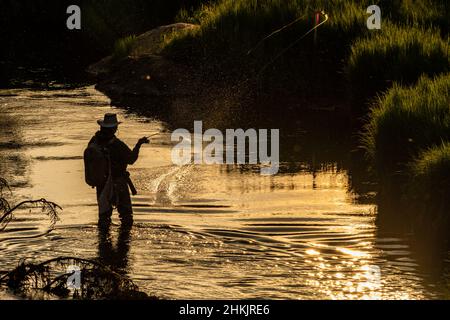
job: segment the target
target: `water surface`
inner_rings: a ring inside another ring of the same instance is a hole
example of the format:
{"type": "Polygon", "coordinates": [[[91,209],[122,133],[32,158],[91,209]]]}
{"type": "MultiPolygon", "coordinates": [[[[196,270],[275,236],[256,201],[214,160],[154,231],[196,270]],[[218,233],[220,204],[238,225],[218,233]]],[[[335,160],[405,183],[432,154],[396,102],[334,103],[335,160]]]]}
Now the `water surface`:
{"type": "Polygon", "coordinates": [[[166,124],[111,108],[108,99],[91,87],[71,90],[34,91],[30,90],[2,90],[0,96],[0,174],[11,183],[13,192],[12,201],[42,197],[56,202],[64,208],[55,229],[49,230],[48,219],[38,213],[22,211],[0,236],[0,271],[16,267],[20,260],[41,261],[61,255],[69,255],[87,258],[100,258],[114,268],[125,273],[145,292],[169,299],[266,298],[273,299],[378,299],[405,298],[409,299],[445,297],[446,293],[442,272],[443,259],[424,264],[423,251],[415,248],[408,233],[383,232],[376,223],[377,207],[372,202],[361,203],[348,185],[352,174],[337,162],[316,160],[314,168],[300,159],[291,159],[289,163],[283,163],[279,175],[261,176],[256,166],[197,165],[175,166],[170,161],[170,133],[163,133],[142,148],[139,161],[129,169],[139,193],[133,200],[135,224],[131,231],[122,230],[116,213],[111,234],[101,238],[98,231],[95,192],[84,183],[82,153],[90,138],[97,129],[96,119],[100,119],[105,112],[116,112],[123,122],[117,135],[132,147],[139,137],[163,130],[166,124]],[[380,275],[374,277],[373,270],[380,270],[380,275]]]}

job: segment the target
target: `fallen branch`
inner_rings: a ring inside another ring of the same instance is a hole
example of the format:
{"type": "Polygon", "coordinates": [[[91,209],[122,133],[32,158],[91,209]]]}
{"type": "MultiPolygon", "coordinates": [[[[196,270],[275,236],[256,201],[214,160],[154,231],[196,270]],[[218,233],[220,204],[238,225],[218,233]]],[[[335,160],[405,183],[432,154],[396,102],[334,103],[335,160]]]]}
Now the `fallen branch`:
{"type": "Polygon", "coordinates": [[[43,198],[36,200],[27,200],[23,201],[16,205],[12,207],[9,203],[6,198],[3,197],[3,191],[6,189],[11,192],[9,185],[5,179],[0,178],[0,231],[4,230],[8,223],[13,219],[13,215],[14,211],[27,206],[40,207],[42,212],[50,218],[51,222],[51,228],[53,228],[55,224],[59,219],[58,215],[58,211],[63,209],[57,204],[53,202],[47,200],[43,198]]]}
{"type": "Polygon", "coordinates": [[[55,296],[62,298],[85,299],[158,299],[155,297],[151,297],[140,291],[136,285],[126,276],[118,273],[98,261],[73,257],[62,256],[45,261],[38,264],[22,262],[13,270],[6,273],[0,277],[0,285],[5,285],[16,294],[26,297],[33,297],[33,295],[40,294],[55,296]],[[71,290],[68,286],[69,277],[74,274],[69,272],[70,268],[75,266],[79,268],[80,280],[80,286],[71,290]]]}
{"type": "MultiPolygon", "coordinates": [[[[47,200],[43,198],[36,200],[26,200],[21,202],[15,206],[6,211],[0,218],[0,230],[3,230],[8,222],[12,219],[14,211],[26,205],[32,205],[36,207],[41,207],[42,212],[46,214],[50,218],[52,223],[52,228],[59,219],[58,215],[58,211],[63,209],[57,204],[53,202],[47,200]]],[[[0,207],[2,202],[0,201],[0,207]]],[[[3,198],[0,199],[3,200],[3,198]]]]}

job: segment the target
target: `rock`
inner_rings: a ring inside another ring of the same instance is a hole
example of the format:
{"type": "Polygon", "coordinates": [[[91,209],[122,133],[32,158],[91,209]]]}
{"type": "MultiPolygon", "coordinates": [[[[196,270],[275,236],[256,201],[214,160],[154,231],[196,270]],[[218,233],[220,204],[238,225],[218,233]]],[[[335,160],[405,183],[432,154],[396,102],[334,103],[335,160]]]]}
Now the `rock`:
{"type": "Polygon", "coordinates": [[[147,55],[158,55],[161,53],[162,45],[164,42],[166,37],[170,35],[171,33],[176,32],[184,31],[193,29],[198,28],[198,25],[191,24],[185,23],[176,23],[172,24],[163,26],[153,29],[142,34],[137,37],[131,51],[130,56],[135,58],[147,55]]]}
{"type": "Polygon", "coordinates": [[[107,56],[101,60],[96,63],[89,66],[86,70],[87,72],[95,77],[99,77],[106,74],[110,71],[110,68],[112,60],[112,56],[107,56]]]}
{"type": "MultiPolygon", "coordinates": [[[[147,56],[158,55],[161,53],[162,45],[166,37],[170,35],[171,33],[198,28],[197,25],[185,23],[176,23],[159,27],[146,32],[138,36],[137,37],[132,47],[129,57],[136,59],[147,56]]],[[[112,56],[107,56],[98,62],[91,65],[85,70],[96,78],[107,75],[111,70],[114,65],[114,62],[112,56]]]]}

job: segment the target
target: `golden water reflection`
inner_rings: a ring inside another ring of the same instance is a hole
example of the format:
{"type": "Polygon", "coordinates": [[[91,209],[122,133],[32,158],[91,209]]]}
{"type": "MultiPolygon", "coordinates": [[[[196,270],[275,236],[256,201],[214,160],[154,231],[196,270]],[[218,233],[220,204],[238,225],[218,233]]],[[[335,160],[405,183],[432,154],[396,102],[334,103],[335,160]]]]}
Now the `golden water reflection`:
{"type": "MultiPolygon", "coordinates": [[[[143,148],[140,159],[130,170],[139,193],[134,199],[135,225],[127,234],[127,245],[120,255],[120,264],[131,278],[146,292],[168,298],[186,298],[363,299],[416,299],[433,297],[442,293],[440,280],[429,281],[429,269],[423,270],[406,236],[399,234],[382,234],[376,222],[377,210],[375,203],[361,204],[350,190],[348,173],[336,161],[312,165],[298,160],[295,164],[283,162],[279,175],[269,177],[259,175],[259,171],[249,166],[205,165],[174,166],[170,159],[171,145],[169,133],[154,138],[152,144],[143,148]]],[[[10,269],[22,258],[41,260],[59,255],[77,255],[83,257],[102,257],[106,262],[105,252],[113,252],[114,244],[120,249],[120,229],[113,225],[109,241],[99,241],[95,200],[95,192],[84,183],[81,155],[86,143],[97,128],[95,120],[107,112],[117,112],[124,122],[118,136],[131,146],[144,133],[160,131],[165,124],[111,108],[107,98],[90,87],[68,91],[42,92],[19,90],[14,97],[0,97],[1,115],[17,122],[18,131],[0,131],[3,145],[0,149],[1,175],[5,174],[18,186],[13,190],[19,198],[42,197],[56,201],[65,208],[57,229],[46,235],[25,215],[9,226],[19,231],[0,235],[0,269],[10,269]],[[7,148],[9,142],[20,143],[20,148],[7,148]]]]}

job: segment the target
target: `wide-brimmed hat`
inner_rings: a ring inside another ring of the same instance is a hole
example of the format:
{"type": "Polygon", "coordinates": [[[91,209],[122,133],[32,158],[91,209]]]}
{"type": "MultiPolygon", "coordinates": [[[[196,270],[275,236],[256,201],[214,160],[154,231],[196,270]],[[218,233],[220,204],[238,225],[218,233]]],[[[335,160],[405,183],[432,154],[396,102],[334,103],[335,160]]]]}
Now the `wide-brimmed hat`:
{"type": "Polygon", "coordinates": [[[118,122],[117,117],[117,115],[112,113],[108,113],[104,115],[104,119],[102,120],[97,120],[97,123],[102,127],[110,128],[118,126],[121,122],[118,122]]]}

